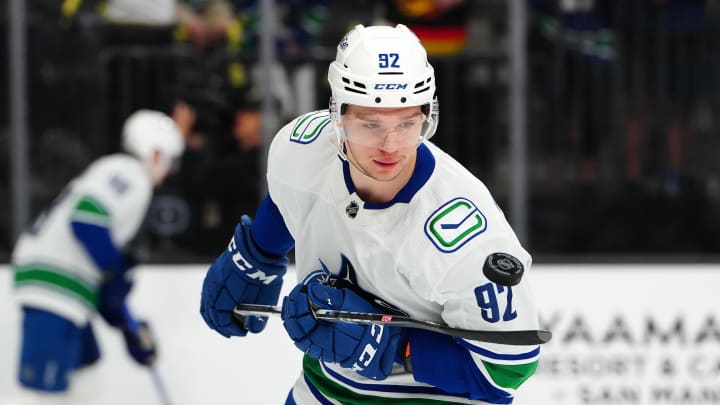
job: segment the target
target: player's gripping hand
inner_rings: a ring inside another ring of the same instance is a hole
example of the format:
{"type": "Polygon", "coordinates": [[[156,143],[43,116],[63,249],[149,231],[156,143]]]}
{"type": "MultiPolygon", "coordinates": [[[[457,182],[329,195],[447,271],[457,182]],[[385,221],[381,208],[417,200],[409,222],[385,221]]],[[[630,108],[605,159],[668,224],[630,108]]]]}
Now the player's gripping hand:
{"type": "Polygon", "coordinates": [[[235,336],[245,336],[248,332],[257,333],[263,330],[266,324],[267,317],[248,316],[242,323],[234,321],[232,310],[239,303],[270,305],[277,305],[282,285],[282,276],[286,273],[288,261],[286,256],[279,257],[266,255],[257,247],[250,230],[252,221],[248,216],[243,216],[226,251],[219,256],[208,270],[202,288],[200,312],[207,325],[226,337],[235,336]]]}
{"type": "Polygon", "coordinates": [[[142,320],[138,321],[130,320],[128,324],[123,329],[123,335],[128,352],[133,359],[139,364],[145,366],[152,366],[156,360],[157,352],[157,345],[153,334],[148,323],[142,320]]]}
{"type": "Polygon", "coordinates": [[[130,252],[123,252],[122,259],[116,268],[104,270],[98,292],[98,312],[109,325],[117,328],[124,327],[126,319],[125,309],[126,299],[133,287],[133,279],[132,270],[139,262],[136,256],[130,252]]]}
{"type": "Polygon", "coordinates": [[[351,368],[364,377],[379,380],[385,379],[391,372],[395,361],[401,360],[399,351],[405,339],[403,328],[378,325],[365,325],[337,322],[318,321],[313,317],[311,307],[347,311],[381,313],[380,310],[348,288],[336,288],[325,284],[326,274],[318,271],[311,274],[284,299],[282,307],[282,317],[285,328],[297,347],[310,356],[328,362],[338,363],[345,368],[351,368]]]}

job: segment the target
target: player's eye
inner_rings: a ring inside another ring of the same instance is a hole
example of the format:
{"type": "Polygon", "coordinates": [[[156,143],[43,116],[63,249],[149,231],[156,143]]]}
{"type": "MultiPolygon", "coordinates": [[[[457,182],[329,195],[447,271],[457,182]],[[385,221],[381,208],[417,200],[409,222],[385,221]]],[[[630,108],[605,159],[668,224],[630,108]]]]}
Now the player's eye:
{"type": "Polygon", "coordinates": [[[412,128],[412,127],[416,125],[416,121],[414,120],[409,120],[411,121],[406,121],[400,124],[400,127],[406,129],[412,128]]]}

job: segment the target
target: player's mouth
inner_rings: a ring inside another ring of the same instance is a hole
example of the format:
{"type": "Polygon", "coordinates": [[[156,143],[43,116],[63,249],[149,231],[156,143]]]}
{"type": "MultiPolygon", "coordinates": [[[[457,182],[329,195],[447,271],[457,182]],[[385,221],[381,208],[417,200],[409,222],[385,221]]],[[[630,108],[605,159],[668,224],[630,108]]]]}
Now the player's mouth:
{"type": "Polygon", "coordinates": [[[390,169],[396,167],[399,163],[399,161],[395,159],[374,159],[373,162],[378,166],[381,168],[386,169],[390,169]]]}

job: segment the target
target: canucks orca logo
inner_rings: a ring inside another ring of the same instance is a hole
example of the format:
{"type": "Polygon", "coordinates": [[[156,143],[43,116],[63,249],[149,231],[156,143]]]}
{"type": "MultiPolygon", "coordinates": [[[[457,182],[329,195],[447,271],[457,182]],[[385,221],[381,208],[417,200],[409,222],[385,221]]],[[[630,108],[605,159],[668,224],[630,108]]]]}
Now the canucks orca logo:
{"type": "Polygon", "coordinates": [[[341,255],[341,259],[340,268],[337,274],[333,274],[324,263],[320,260],[322,267],[322,271],[327,274],[327,280],[323,283],[336,288],[346,288],[351,290],[367,301],[378,307],[383,309],[384,313],[399,316],[408,316],[409,314],[401,310],[395,306],[380,298],[362,289],[358,284],[356,271],[350,261],[345,255],[341,255]]]}
{"type": "Polygon", "coordinates": [[[331,121],[330,115],[328,110],[324,110],[306,114],[298,119],[292,130],[290,137],[290,141],[303,144],[308,144],[314,141],[319,136],[322,131],[331,121]]]}
{"type": "Polygon", "coordinates": [[[425,224],[425,233],[431,241],[439,250],[447,253],[456,251],[473,238],[482,233],[487,229],[487,221],[484,215],[473,202],[466,198],[458,197],[445,203],[432,214],[427,220],[425,224]]]}

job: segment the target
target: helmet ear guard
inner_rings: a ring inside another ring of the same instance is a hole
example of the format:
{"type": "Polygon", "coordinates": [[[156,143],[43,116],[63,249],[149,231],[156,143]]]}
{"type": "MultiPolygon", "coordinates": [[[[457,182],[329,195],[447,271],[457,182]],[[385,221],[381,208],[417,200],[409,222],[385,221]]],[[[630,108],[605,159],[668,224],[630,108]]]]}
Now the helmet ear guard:
{"type": "MultiPolygon", "coordinates": [[[[332,114],[336,113],[337,105],[337,104],[332,96],[331,96],[329,100],[329,110],[331,114],[332,114]]],[[[347,111],[347,104],[343,104],[340,106],[340,110],[339,115],[344,115],[347,111]]]]}

